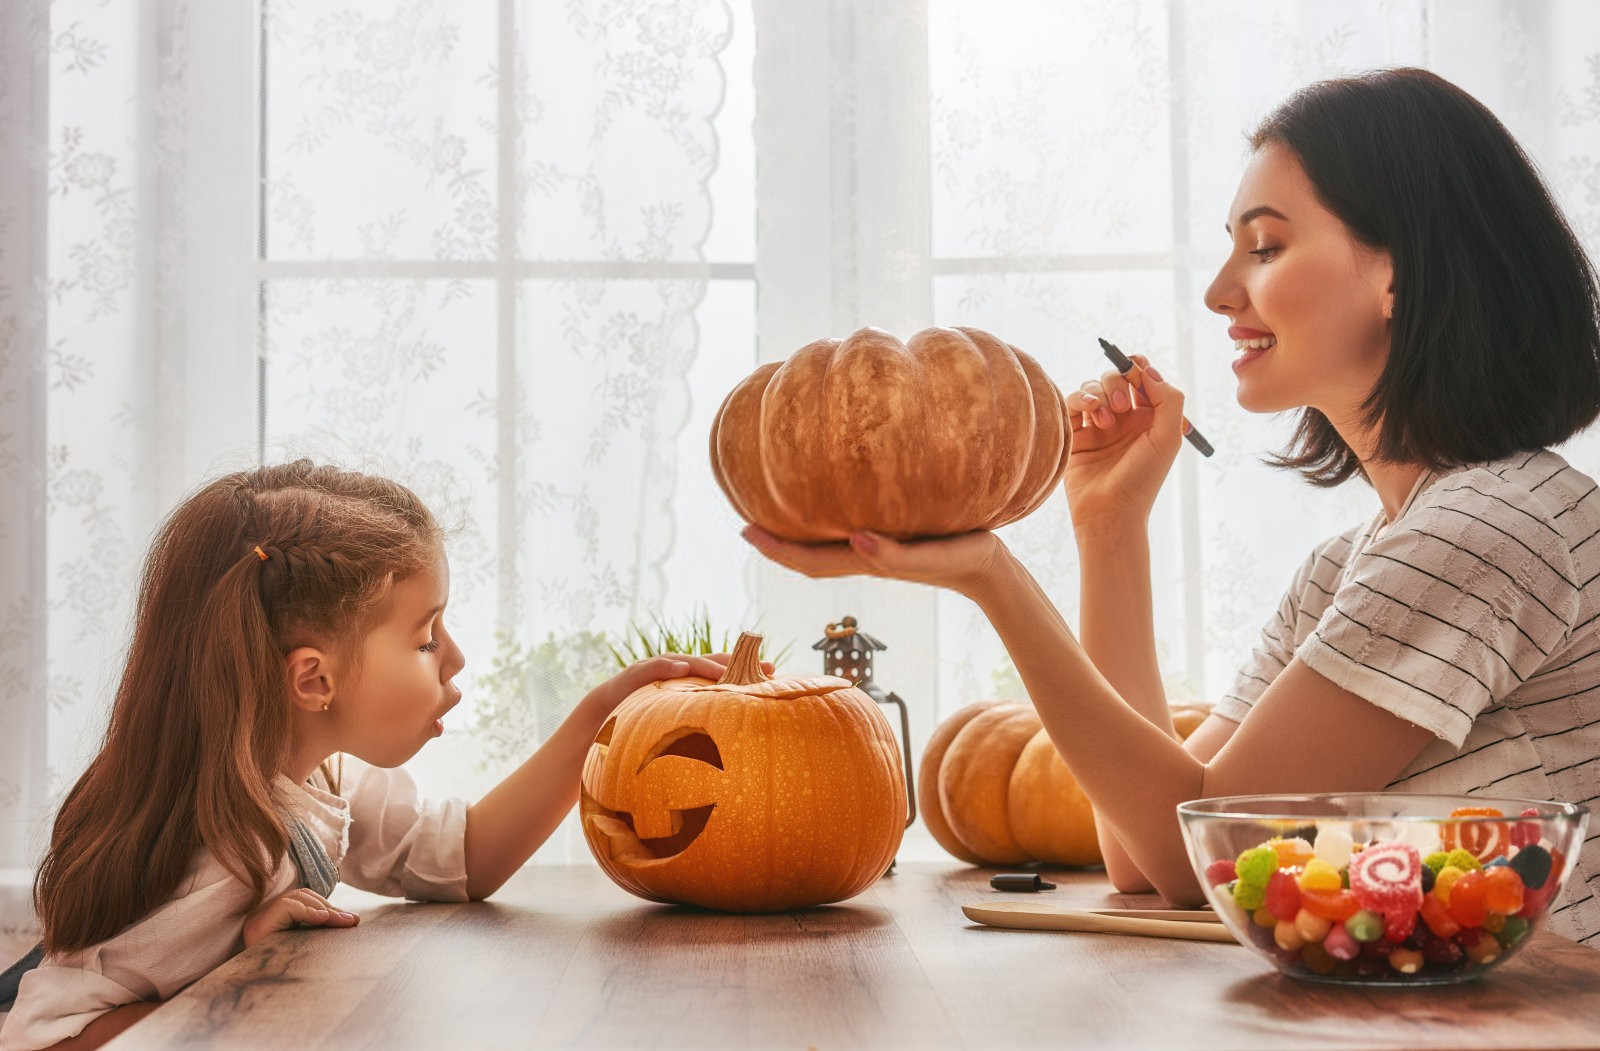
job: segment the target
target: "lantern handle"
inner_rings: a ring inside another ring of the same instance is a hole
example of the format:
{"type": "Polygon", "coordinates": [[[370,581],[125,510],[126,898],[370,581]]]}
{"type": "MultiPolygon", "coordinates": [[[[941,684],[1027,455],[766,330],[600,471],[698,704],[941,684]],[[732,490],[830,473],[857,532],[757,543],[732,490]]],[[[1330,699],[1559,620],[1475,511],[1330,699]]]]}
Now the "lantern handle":
{"type": "Polygon", "coordinates": [[[881,704],[895,704],[899,708],[903,749],[904,773],[907,790],[908,812],[906,823],[908,828],[914,823],[917,814],[915,785],[913,771],[910,737],[908,709],[906,703],[895,693],[891,692],[884,696],[874,697],[881,704]]]}

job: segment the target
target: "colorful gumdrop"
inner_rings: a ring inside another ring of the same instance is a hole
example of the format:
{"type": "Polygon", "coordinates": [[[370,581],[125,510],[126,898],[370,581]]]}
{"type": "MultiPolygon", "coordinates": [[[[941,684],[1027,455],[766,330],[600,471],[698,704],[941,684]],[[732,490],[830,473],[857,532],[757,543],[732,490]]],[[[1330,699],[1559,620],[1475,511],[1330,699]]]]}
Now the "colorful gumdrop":
{"type": "Polygon", "coordinates": [[[1346,919],[1343,926],[1357,942],[1366,943],[1376,942],[1384,934],[1385,922],[1381,914],[1368,910],[1359,910],[1346,919]]]}
{"type": "Polygon", "coordinates": [[[1207,867],[1206,872],[1207,885],[1214,886],[1231,882],[1238,877],[1233,859],[1223,858],[1212,861],[1207,867]]]}
{"type": "Polygon", "coordinates": [[[1240,882],[1264,888],[1272,874],[1278,867],[1277,854],[1268,846],[1259,846],[1242,852],[1235,861],[1237,878],[1240,882]]]}
{"type": "Polygon", "coordinates": [[[1351,891],[1342,889],[1334,891],[1301,890],[1301,906],[1315,914],[1334,922],[1342,922],[1358,911],[1360,907],[1351,891]]]}
{"type": "Polygon", "coordinates": [[[1463,874],[1452,887],[1448,906],[1451,916],[1465,928],[1481,927],[1488,913],[1488,909],[1485,898],[1488,887],[1487,878],[1481,870],[1463,874]]]}
{"type": "Polygon", "coordinates": [[[1314,847],[1315,856],[1330,865],[1336,870],[1348,864],[1354,845],[1349,833],[1338,827],[1328,827],[1319,830],[1314,847]]]}
{"type": "Polygon", "coordinates": [[[1507,865],[1485,869],[1484,876],[1486,885],[1485,904],[1489,911],[1502,914],[1511,914],[1520,910],[1524,900],[1524,885],[1520,876],[1507,865]]]}
{"type": "Polygon", "coordinates": [[[1521,847],[1511,859],[1508,867],[1518,874],[1526,888],[1533,889],[1543,887],[1549,877],[1552,867],[1550,853],[1542,847],[1536,844],[1521,847]]]}
{"type": "Polygon", "coordinates": [[[1540,914],[1553,899],[1559,889],[1560,879],[1564,867],[1565,859],[1560,851],[1551,851],[1551,868],[1546,880],[1539,888],[1526,890],[1524,898],[1524,905],[1517,915],[1530,920],[1540,914]]]}
{"type": "Polygon", "coordinates": [[[1300,890],[1293,876],[1281,869],[1271,874],[1265,890],[1264,904],[1279,921],[1291,921],[1300,910],[1300,890]]]}
{"type": "MultiPolygon", "coordinates": [[[[1541,826],[1539,820],[1522,820],[1515,823],[1512,827],[1510,837],[1512,845],[1523,848],[1538,844],[1541,837],[1541,826]]],[[[1521,812],[1520,817],[1537,819],[1539,813],[1537,808],[1530,807],[1521,812]]]]}
{"type": "Polygon", "coordinates": [[[1278,867],[1282,869],[1303,867],[1314,855],[1312,845],[1303,838],[1293,837],[1286,839],[1274,839],[1267,842],[1277,856],[1278,867]]]}
{"type": "Polygon", "coordinates": [[[1355,959],[1360,950],[1360,946],[1347,930],[1343,924],[1333,924],[1321,945],[1330,956],[1340,960],[1347,961],[1355,959]]]}
{"type": "Polygon", "coordinates": [[[1425,897],[1420,908],[1420,915],[1425,925],[1436,935],[1443,938],[1451,938],[1460,931],[1461,927],[1450,914],[1447,905],[1438,897],[1431,894],[1425,897]]]}

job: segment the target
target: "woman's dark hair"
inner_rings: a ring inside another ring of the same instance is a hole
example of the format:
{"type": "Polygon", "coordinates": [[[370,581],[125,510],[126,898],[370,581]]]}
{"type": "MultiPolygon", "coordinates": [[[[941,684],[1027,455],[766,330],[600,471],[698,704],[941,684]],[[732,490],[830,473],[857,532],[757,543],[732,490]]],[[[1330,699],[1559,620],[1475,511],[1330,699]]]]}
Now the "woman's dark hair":
{"type": "MultiPolygon", "coordinates": [[[[1317,82],[1298,92],[1267,117],[1250,138],[1253,149],[1276,141],[1293,151],[1322,201],[1365,245],[1388,251],[1394,263],[1394,313],[1387,364],[1363,405],[1367,424],[1380,426],[1375,457],[1437,468],[1483,462],[1562,442],[1600,415],[1600,303],[1593,266],[1523,150],[1487,108],[1461,89],[1425,69],[1400,68],[1317,82]]],[[[1298,470],[1315,486],[1336,486],[1361,469],[1358,459],[1320,410],[1305,408],[1286,449],[1267,462],[1298,470]]]]}

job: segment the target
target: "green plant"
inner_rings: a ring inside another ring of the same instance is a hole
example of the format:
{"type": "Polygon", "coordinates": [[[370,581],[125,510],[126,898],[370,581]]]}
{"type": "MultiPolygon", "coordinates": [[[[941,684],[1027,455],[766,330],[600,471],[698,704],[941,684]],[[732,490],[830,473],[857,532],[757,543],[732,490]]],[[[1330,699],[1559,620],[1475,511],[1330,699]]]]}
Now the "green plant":
{"type": "Polygon", "coordinates": [[[507,632],[496,633],[496,650],[488,670],[475,677],[472,692],[475,704],[470,732],[480,744],[476,765],[483,771],[499,771],[520,762],[564,720],[584,694],[615,674],[610,644],[603,634],[582,631],[559,637],[550,632],[542,643],[527,647],[507,632]]]}
{"type": "MultiPolygon", "coordinates": [[[[718,634],[712,627],[709,612],[703,608],[680,621],[664,622],[657,614],[651,613],[653,631],[648,633],[636,623],[630,624],[629,629],[617,642],[609,647],[612,656],[618,666],[625,667],[638,661],[664,653],[695,655],[731,652],[736,637],[726,630],[718,634]]],[[[774,658],[768,656],[765,642],[762,643],[761,657],[780,665],[792,648],[792,642],[785,645],[774,658]]]]}

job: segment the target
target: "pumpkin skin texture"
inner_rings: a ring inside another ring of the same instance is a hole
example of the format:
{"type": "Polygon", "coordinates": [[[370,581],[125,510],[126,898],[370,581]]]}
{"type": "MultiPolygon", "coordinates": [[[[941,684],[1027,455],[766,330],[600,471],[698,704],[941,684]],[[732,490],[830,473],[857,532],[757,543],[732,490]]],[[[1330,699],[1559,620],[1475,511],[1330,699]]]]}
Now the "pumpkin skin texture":
{"type": "Polygon", "coordinates": [[[997,528],[1033,512],[1051,495],[1064,473],[1070,440],[1064,397],[1033,358],[984,331],[968,328],[922,330],[904,344],[886,331],[865,327],[847,338],[815,341],[781,362],[763,364],[728,394],[711,428],[710,453],[713,475],[740,516],[778,536],[802,542],[838,541],[863,528],[902,540],[997,528]]]}
{"type": "Polygon", "coordinates": [[[621,702],[588,751],[580,780],[580,819],[588,845],[600,866],[620,887],[644,899],[735,912],[767,912],[814,906],[850,898],[884,874],[901,842],[908,803],[897,738],[876,704],[846,680],[828,676],[766,679],[757,660],[759,636],[742,635],[722,682],[686,679],[650,683],[621,702]]]}
{"type": "MultiPolygon", "coordinates": [[[[1071,867],[1101,864],[1092,806],[1059,754],[1031,705],[993,700],[976,702],[959,709],[937,727],[924,752],[918,775],[918,801],[928,828],[940,845],[960,860],[982,865],[1011,865],[1034,861],[1071,867]]],[[[1186,738],[1210,712],[1205,706],[1185,706],[1172,709],[1180,736],[1186,738]]]]}

